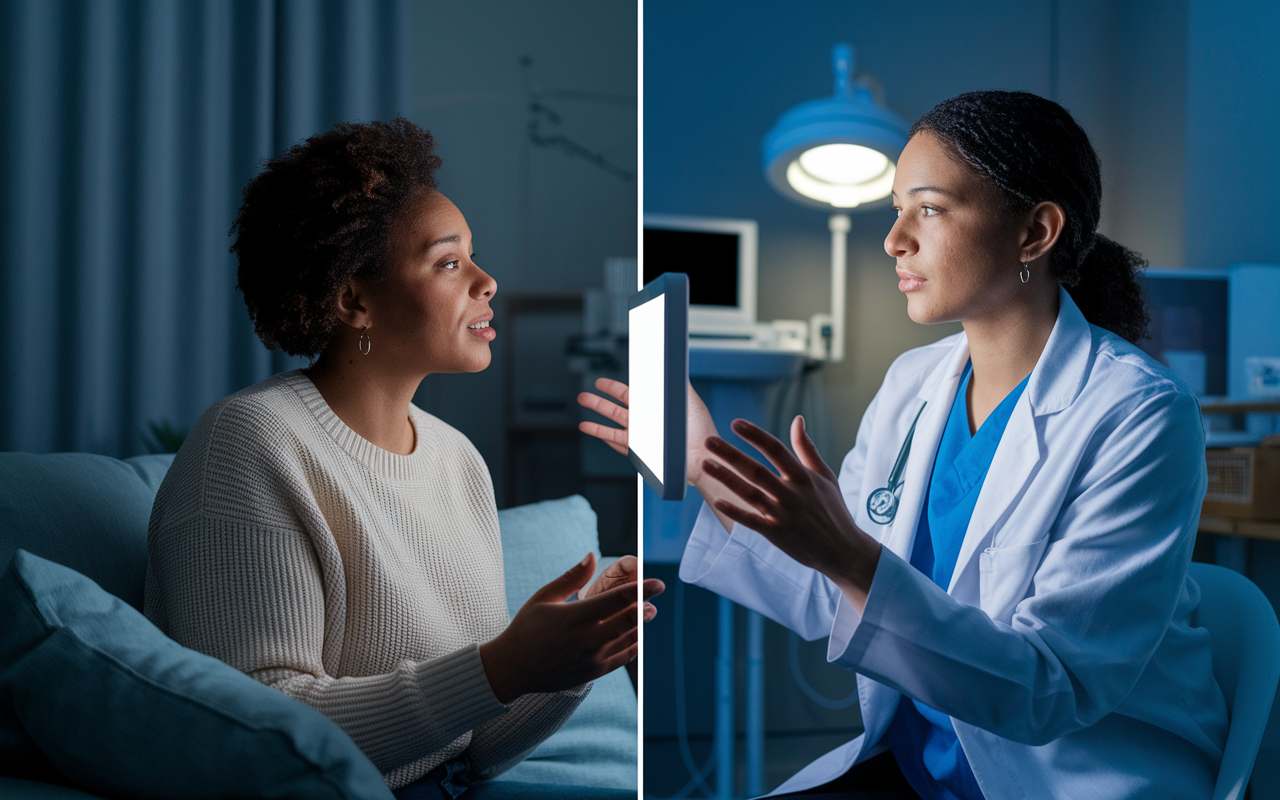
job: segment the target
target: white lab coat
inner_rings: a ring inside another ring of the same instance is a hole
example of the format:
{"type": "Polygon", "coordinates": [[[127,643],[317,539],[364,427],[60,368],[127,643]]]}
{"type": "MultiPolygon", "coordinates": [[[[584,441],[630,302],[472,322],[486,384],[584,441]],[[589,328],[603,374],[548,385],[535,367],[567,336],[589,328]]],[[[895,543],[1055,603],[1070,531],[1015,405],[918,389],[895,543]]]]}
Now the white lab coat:
{"type": "Polygon", "coordinates": [[[1165,369],[1123,339],[1089,324],[1064,290],[1059,318],[999,443],[977,503],[947,593],[908,563],[927,481],[969,350],[964,333],[906,353],[895,361],[860,424],[855,448],[843,462],[838,482],[858,526],[883,542],[883,549],[862,616],[824,576],[797,563],[755,532],[738,525],[731,537],[704,505],[682,559],[679,576],[750,607],[811,640],[829,635],[828,660],[855,671],[865,734],[811,763],[776,790],[797,791],[829,781],[888,746],[881,741],[899,705],[900,692],[950,715],[960,742],[987,800],[1209,798],[1228,730],[1225,702],[1212,674],[1208,633],[1188,624],[1200,592],[1187,573],[1206,481],[1202,426],[1195,395],[1165,369]],[[887,527],[872,523],[865,506],[869,493],[884,485],[914,417],[927,400],[915,433],[896,519],[887,527]]]}

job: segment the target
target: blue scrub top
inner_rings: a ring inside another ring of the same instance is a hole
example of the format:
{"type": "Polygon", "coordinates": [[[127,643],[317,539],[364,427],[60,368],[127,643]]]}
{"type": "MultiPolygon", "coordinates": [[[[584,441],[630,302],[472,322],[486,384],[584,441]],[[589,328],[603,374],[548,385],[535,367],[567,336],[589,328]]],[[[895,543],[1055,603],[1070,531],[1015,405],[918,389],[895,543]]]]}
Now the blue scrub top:
{"type": "MultiPolygon", "coordinates": [[[[971,375],[971,364],[966,364],[940,444],[928,487],[910,562],[945,590],[949,585],[976,502],[992,460],[1016,402],[1027,385],[1029,376],[1009,393],[972,436],[969,431],[967,391],[971,375]]],[[[983,796],[947,715],[905,696],[886,735],[896,759],[910,785],[926,800],[982,800],[983,796]]]]}

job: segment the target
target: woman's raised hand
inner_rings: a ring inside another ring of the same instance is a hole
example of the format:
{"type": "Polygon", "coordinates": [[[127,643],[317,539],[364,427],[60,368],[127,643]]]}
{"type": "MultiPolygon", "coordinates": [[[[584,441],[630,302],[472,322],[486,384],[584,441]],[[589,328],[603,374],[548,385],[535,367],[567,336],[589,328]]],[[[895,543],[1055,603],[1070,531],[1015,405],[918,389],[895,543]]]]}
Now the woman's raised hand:
{"type": "MultiPolygon", "coordinates": [[[[633,660],[637,654],[637,601],[635,580],[606,587],[575,602],[564,602],[583,587],[595,572],[596,559],[590,553],[584,560],[534,593],[503,632],[479,648],[486,676],[497,699],[505,705],[525,693],[558,691],[583,684],[633,660]]],[[[645,580],[642,589],[646,599],[663,591],[662,581],[645,580]]]]}
{"type": "MultiPolygon", "coordinates": [[[[577,398],[579,404],[600,414],[621,427],[616,428],[589,421],[579,422],[579,430],[603,441],[616,451],[624,455],[628,453],[628,385],[615,380],[600,378],[595,381],[595,388],[614,400],[587,392],[580,393],[577,398]]],[[[702,462],[710,455],[704,445],[708,437],[717,435],[717,429],[706,406],[689,384],[687,394],[687,462],[688,484],[697,486],[702,479],[702,462]]]]}
{"type": "Polygon", "coordinates": [[[711,503],[716,513],[757,531],[798,562],[824,574],[836,584],[860,613],[864,606],[880,553],[880,544],[857,527],[849,511],[833,471],[823,461],[805,429],[803,418],[797,415],[790,429],[794,456],[780,440],[747,420],[736,419],[731,427],[736,434],[760,451],[778,471],[777,475],[718,436],[707,440],[707,449],[716,457],[703,463],[707,475],[725,487],[711,503]]]}

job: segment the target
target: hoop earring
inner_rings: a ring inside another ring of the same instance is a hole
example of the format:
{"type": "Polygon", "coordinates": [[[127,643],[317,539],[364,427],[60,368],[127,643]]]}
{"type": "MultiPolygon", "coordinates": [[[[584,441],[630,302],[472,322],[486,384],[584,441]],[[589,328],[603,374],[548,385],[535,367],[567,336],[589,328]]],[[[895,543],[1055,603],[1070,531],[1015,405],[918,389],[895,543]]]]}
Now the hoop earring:
{"type": "Polygon", "coordinates": [[[1019,272],[1019,276],[1023,284],[1028,282],[1030,277],[1029,262],[1023,262],[1022,265],[1023,269],[1019,272]]]}
{"type": "Polygon", "coordinates": [[[358,341],[358,347],[361,353],[367,356],[371,349],[371,340],[366,332],[368,327],[362,327],[361,335],[358,341]]]}

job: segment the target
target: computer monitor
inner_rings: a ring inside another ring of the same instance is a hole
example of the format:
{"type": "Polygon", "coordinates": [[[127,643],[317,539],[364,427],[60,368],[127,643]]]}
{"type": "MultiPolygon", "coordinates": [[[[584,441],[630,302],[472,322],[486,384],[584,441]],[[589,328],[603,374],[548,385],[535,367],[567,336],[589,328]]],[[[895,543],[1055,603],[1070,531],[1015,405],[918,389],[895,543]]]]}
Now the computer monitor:
{"type": "Polygon", "coordinates": [[[1227,396],[1243,401],[1272,401],[1280,399],[1280,328],[1277,322],[1277,311],[1280,307],[1280,264],[1239,263],[1230,267],[1230,305],[1229,359],[1227,396]]]}
{"type": "Polygon", "coordinates": [[[1153,267],[1138,273],[1151,319],[1148,339],[1138,342],[1138,346],[1182,378],[1199,397],[1228,395],[1228,350],[1230,273],[1226,270],[1171,268],[1153,267]]]}
{"type": "Polygon", "coordinates": [[[757,224],[754,220],[645,214],[643,237],[643,280],[646,284],[664,273],[685,273],[689,280],[689,327],[693,333],[730,333],[752,328],[757,320],[757,224]]]}
{"type": "Polygon", "coordinates": [[[629,302],[628,365],[628,425],[629,459],[663,500],[684,500],[687,476],[686,453],[686,429],[688,365],[689,282],[685,274],[668,273],[659,276],[634,295],[629,302]]]}

